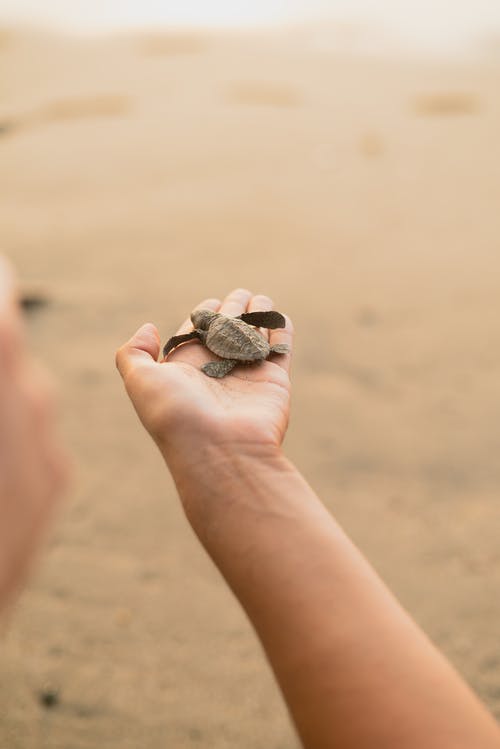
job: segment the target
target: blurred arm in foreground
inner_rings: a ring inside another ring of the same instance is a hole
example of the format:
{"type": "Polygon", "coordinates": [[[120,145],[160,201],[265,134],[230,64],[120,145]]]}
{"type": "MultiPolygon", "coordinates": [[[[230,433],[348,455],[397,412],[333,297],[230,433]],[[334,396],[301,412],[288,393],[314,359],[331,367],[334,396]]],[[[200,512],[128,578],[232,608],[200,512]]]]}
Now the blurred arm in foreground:
{"type": "Polygon", "coordinates": [[[0,609],[5,606],[25,579],[33,557],[39,545],[57,500],[65,483],[67,464],[55,435],[53,402],[45,376],[28,354],[16,296],[12,270],[0,256],[0,609]]]}
{"type": "MultiPolygon", "coordinates": [[[[293,465],[284,456],[280,447],[288,424],[290,383],[288,375],[290,356],[280,356],[254,367],[238,368],[221,380],[209,378],[200,371],[200,366],[214,357],[196,342],[178,347],[165,362],[158,363],[160,340],[156,327],[147,323],[117,353],[117,363],[129,395],[142,423],[155,440],[174,478],[187,516],[200,540],[245,609],[262,642],[306,749],[499,749],[500,731],[490,715],[394,598],[358,550],[352,544],[293,465]]],[[[232,315],[273,307],[269,299],[236,289],[221,303],[208,299],[200,305],[232,315]]],[[[270,331],[270,343],[292,343],[291,324],[286,329],[270,331]]],[[[191,328],[188,320],[178,332],[185,333],[191,328]]]]}

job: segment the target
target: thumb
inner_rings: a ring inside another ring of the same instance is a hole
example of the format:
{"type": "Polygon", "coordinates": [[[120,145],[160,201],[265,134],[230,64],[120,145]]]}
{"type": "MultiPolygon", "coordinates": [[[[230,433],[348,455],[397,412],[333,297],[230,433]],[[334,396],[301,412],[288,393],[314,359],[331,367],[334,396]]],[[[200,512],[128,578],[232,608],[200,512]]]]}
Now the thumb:
{"type": "Polygon", "coordinates": [[[146,323],[140,327],[134,335],[124,344],[119,348],[116,354],[116,365],[123,379],[138,365],[152,361],[157,362],[160,350],[160,336],[156,327],[151,323],[146,323]]]}

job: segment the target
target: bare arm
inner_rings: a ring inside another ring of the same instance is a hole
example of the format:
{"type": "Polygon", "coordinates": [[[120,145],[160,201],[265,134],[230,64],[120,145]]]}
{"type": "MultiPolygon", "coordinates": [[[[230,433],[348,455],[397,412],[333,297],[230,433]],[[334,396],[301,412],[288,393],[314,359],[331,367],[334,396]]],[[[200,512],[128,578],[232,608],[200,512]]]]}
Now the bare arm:
{"type": "MultiPolygon", "coordinates": [[[[288,360],[270,362],[250,370],[237,369],[222,382],[213,382],[199,372],[199,365],[209,358],[199,344],[188,344],[174,354],[172,362],[157,364],[159,341],[154,326],[144,326],[118,354],[118,364],[138,414],[156,440],[175,479],[186,514],[197,535],[243,605],[262,642],[306,749],[375,749],[492,749],[500,747],[497,725],[451,667],[406,614],[280,449],[288,418],[288,360]]],[[[271,305],[269,301],[240,290],[229,296],[222,309],[231,314],[271,305]]],[[[276,335],[291,338],[291,328],[276,335]]]]}
{"type": "Polygon", "coordinates": [[[62,490],[66,483],[67,461],[56,433],[53,399],[46,375],[33,361],[28,352],[17,302],[13,271],[0,256],[0,609],[4,608],[24,581],[62,490]]]}
{"type": "Polygon", "coordinates": [[[312,749],[382,747],[386,749],[474,749],[500,746],[500,736],[493,720],[437,650],[411,620],[329,514],[308,485],[283,456],[206,455],[218,480],[207,481],[205,470],[196,471],[191,463],[186,472],[174,473],[191,525],[247,612],[263,644],[305,746],[312,749]]]}

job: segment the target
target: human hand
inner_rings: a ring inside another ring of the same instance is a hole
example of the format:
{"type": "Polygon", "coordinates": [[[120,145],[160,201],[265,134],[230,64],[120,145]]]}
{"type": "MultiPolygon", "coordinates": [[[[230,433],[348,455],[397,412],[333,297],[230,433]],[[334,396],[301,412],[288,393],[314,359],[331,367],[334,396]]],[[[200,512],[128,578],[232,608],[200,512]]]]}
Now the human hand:
{"type": "MultiPolygon", "coordinates": [[[[155,440],[169,464],[177,463],[182,455],[186,463],[197,460],[200,448],[207,446],[224,450],[268,454],[279,450],[287,427],[289,415],[290,387],[289,372],[290,354],[276,355],[258,364],[238,366],[222,379],[208,377],[199,369],[203,364],[218,358],[197,341],[187,343],[176,348],[168,357],[167,361],[158,362],[161,344],[158,330],[151,324],[145,324],[117,353],[116,361],[129,395],[142,423],[155,440]]],[[[208,299],[199,304],[197,308],[207,308],[233,316],[248,312],[272,309],[272,300],[261,295],[253,296],[249,291],[238,289],[229,294],[222,304],[217,299],[208,299]]],[[[292,325],[288,320],[286,328],[262,332],[270,337],[271,344],[284,343],[292,344],[292,325]]],[[[178,335],[192,330],[192,324],[188,318],[178,331],[178,335]]]]}
{"type": "Polygon", "coordinates": [[[57,500],[66,482],[67,463],[55,434],[55,421],[53,400],[45,373],[29,358],[24,338],[24,333],[17,302],[13,274],[7,263],[0,256],[0,609],[24,580],[57,500]]]}

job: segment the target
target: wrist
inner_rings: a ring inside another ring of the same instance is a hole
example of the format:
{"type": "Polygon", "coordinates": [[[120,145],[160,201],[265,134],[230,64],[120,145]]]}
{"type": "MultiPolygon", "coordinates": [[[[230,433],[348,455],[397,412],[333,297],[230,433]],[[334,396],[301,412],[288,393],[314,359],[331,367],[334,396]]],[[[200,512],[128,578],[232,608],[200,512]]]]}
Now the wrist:
{"type": "Polygon", "coordinates": [[[218,523],[221,516],[226,516],[230,510],[243,511],[251,509],[252,513],[267,512],[269,497],[268,487],[294,474],[298,475],[296,469],[285,456],[280,446],[246,443],[213,443],[205,441],[190,450],[162,452],[177,487],[181,501],[189,521],[198,535],[202,535],[211,524],[218,523]]]}
{"type": "Polygon", "coordinates": [[[289,463],[283,452],[281,444],[271,440],[265,441],[261,438],[250,439],[243,431],[239,436],[232,435],[226,439],[222,429],[220,434],[215,434],[213,429],[206,432],[201,428],[195,435],[192,431],[184,439],[180,438],[178,429],[176,442],[157,441],[161,453],[177,485],[181,485],[186,481],[191,484],[200,481],[205,485],[210,482],[230,480],[244,467],[248,470],[280,469],[289,463]]]}

